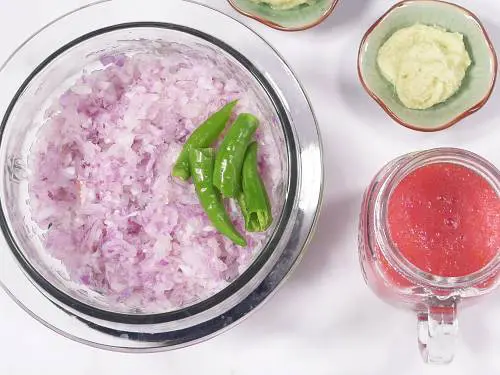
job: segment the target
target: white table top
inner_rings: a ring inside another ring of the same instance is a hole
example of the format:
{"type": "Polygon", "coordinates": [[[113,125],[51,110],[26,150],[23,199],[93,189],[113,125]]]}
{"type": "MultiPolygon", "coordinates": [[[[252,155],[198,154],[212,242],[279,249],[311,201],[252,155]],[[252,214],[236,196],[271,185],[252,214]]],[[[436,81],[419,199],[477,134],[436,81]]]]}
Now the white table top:
{"type": "MultiPolygon", "coordinates": [[[[275,297],[244,322],[226,333],[202,344],[177,351],[146,355],[112,353],[84,346],[59,336],[31,318],[0,290],[0,374],[18,375],[60,373],[64,370],[73,375],[115,374],[236,375],[276,374],[291,375],[402,375],[439,374],[468,375],[474,373],[485,375],[500,374],[500,297],[498,292],[482,304],[464,311],[460,316],[461,335],[454,363],[446,367],[426,367],[420,359],[416,343],[416,322],[413,314],[395,309],[379,301],[366,287],[359,270],[357,255],[357,217],[363,190],[382,163],[411,150],[442,146],[462,147],[478,153],[500,166],[500,89],[496,91],[484,109],[449,130],[433,134],[422,134],[399,127],[365,94],[357,78],[356,67],[357,48],[364,32],[395,0],[342,0],[335,13],[323,24],[311,30],[298,33],[280,33],[235,13],[224,0],[203,0],[235,17],[253,28],[275,46],[295,71],[312,100],[323,136],[326,180],[324,204],[317,233],[301,265],[275,297]]],[[[32,33],[57,16],[89,1],[83,0],[0,0],[0,62],[32,33]]],[[[500,2],[496,0],[455,0],[478,14],[500,52],[500,2]]]]}

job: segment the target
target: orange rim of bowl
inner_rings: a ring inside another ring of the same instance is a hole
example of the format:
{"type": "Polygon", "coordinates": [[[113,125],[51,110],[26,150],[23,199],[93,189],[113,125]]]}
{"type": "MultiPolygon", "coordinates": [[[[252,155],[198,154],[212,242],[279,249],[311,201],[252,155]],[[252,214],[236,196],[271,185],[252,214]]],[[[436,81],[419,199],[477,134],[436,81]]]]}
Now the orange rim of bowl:
{"type": "Polygon", "coordinates": [[[239,13],[245,16],[253,19],[269,27],[282,31],[293,32],[306,30],[316,26],[321,23],[330,16],[338,4],[340,0],[333,0],[331,5],[325,12],[322,16],[312,23],[299,27],[285,27],[279,24],[259,16],[250,12],[243,11],[235,2],[234,0],[228,0],[228,3],[239,13]]]}
{"type": "Polygon", "coordinates": [[[440,126],[433,128],[424,128],[416,126],[406,122],[393,112],[378,95],[374,93],[366,83],[364,79],[361,67],[361,63],[363,59],[364,48],[370,35],[378,26],[384,20],[395,10],[399,8],[407,5],[421,2],[423,0],[403,0],[393,6],[380,17],[366,32],[361,42],[358,53],[358,75],[362,85],[366,91],[392,119],[401,125],[412,130],[423,132],[437,132],[448,128],[456,124],[465,118],[476,112],[484,106],[489,99],[494,89],[497,77],[498,65],[498,59],[492,42],[485,28],[477,16],[469,10],[459,5],[445,1],[439,0],[424,0],[424,1],[444,4],[452,6],[456,8],[473,19],[479,27],[488,46],[490,53],[490,61],[492,61],[492,77],[489,89],[485,96],[477,103],[468,109],[458,115],[450,121],[440,126]]]}

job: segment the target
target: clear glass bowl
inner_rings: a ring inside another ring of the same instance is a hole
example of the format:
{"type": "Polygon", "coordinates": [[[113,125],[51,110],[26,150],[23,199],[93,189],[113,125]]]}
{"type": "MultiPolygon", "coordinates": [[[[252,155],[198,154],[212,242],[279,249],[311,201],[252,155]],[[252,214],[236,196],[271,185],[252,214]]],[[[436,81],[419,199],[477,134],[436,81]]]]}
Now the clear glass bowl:
{"type": "Polygon", "coordinates": [[[147,351],[171,349],[198,342],[226,329],[241,319],[268,297],[285,278],[300,257],[313,230],[321,200],[323,177],[320,138],[315,119],[305,94],[290,70],[270,46],[242,24],[210,8],[189,2],[166,3],[158,0],[148,0],[138,9],[134,1],[103,1],[78,9],[49,24],[24,43],[0,69],[0,81],[4,87],[0,99],[0,111],[4,114],[1,126],[0,153],[0,166],[4,171],[0,184],[1,203],[0,224],[3,232],[0,256],[0,285],[31,315],[63,335],[84,343],[108,349],[132,351],[147,351]],[[62,266],[43,251],[43,233],[31,219],[28,203],[28,156],[47,107],[71,85],[84,69],[93,70],[102,54],[156,52],[180,45],[196,53],[214,57],[225,70],[261,99],[257,105],[278,145],[277,155],[282,159],[283,179],[277,194],[280,200],[275,223],[267,238],[266,243],[247,270],[223,290],[211,297],[178,310],[155,314],[118,308],[109,305],[100,295],[72,282],[62,266]]]}

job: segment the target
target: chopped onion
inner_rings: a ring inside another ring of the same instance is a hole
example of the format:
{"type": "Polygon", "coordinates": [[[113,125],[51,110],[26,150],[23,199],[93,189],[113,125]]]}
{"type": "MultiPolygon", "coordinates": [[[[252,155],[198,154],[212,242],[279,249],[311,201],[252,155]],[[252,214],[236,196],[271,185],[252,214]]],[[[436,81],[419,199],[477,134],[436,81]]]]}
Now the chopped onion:
{"type": "MultiPolygon", "coordinates": [[[[236,112],[251,111],[258,114],[248,90],[218,68],[214,61],[180,53],[172,53],[165,56],[146,54],[107,56],[101,59],[104,68],[83,75],[53,106],[34,146],[31,155],[30,202],[33,219],[43,229],[48,229],[45,244],[46,250],[65,265],[73,280],[105,296],[111,306],[118,305],[146,312],[158,312],[176,309],[209,297],[225,287],[247,268],[266,240],[266,234],[247,234],[249,246],[245,248],[238,247],[222,236],[212,227],[199,203],[192,185],[172,178],[170,172],[187,136],[212,113],[231,100],[241,99],[236,112]]],[[[278,203],[274,193],[282,182],[281,160],[276,155],[277,147],[268,125],[259,130],[257,137],[261,146],[259,163],[275,209],[278,203]]],[[[235,205],[229,205],[237,226],[242,229],[243,223],[235,205]]]]}

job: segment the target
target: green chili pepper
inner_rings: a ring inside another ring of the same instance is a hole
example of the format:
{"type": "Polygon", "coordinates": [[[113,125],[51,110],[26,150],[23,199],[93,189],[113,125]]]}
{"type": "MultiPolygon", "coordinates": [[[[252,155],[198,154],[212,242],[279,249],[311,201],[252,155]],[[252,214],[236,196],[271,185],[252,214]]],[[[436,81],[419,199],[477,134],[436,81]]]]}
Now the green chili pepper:
{"type": "Polygon", "coordinates": [[[258,170],[257,157],[257,143],[254,142],[249,145],[245,155],[242,171],[242,191],[238,197],[238,201],[244,217],[246,230],[250,232],[265,232],[273,222],[271,207],[267,192],[258,170]]]}
{"type": "Polygon", "coordinates": [[[243,246],[247,245],[245,238],[236,230],[227,213],[219,193],[213,186],[213,169],[215,154],[214,150],[210,148],[200,149],[192,148],[189,153],[189,160],[191,168],[192,177],[199,200],[209,219],[217,230],[238,245],[243,246]]]}
{"type": "Polygon", "coordinates": [[[259,120],[253,115],[244,113],[239,115],[234,123],[227,133],[221,144],[216,156],[214,171],[214,185],[217,187],[224,197],[231,197],[236,198],[241,190],[241,172],[244,158],[247,147],[252,137],[259,125],[259,120]]]}
{"type": "Polygon", "coordinates": [[[195,148],[205,148],[210,146],[219,136],[224,129],[231,115],[233,109],[237,103],[237,99],[227,104],[218,111],[213,114],[190,135],[177,159],[172,171],[172,175],[186,181],[190,177],[189,156],[190,149],[195,148]]]}

